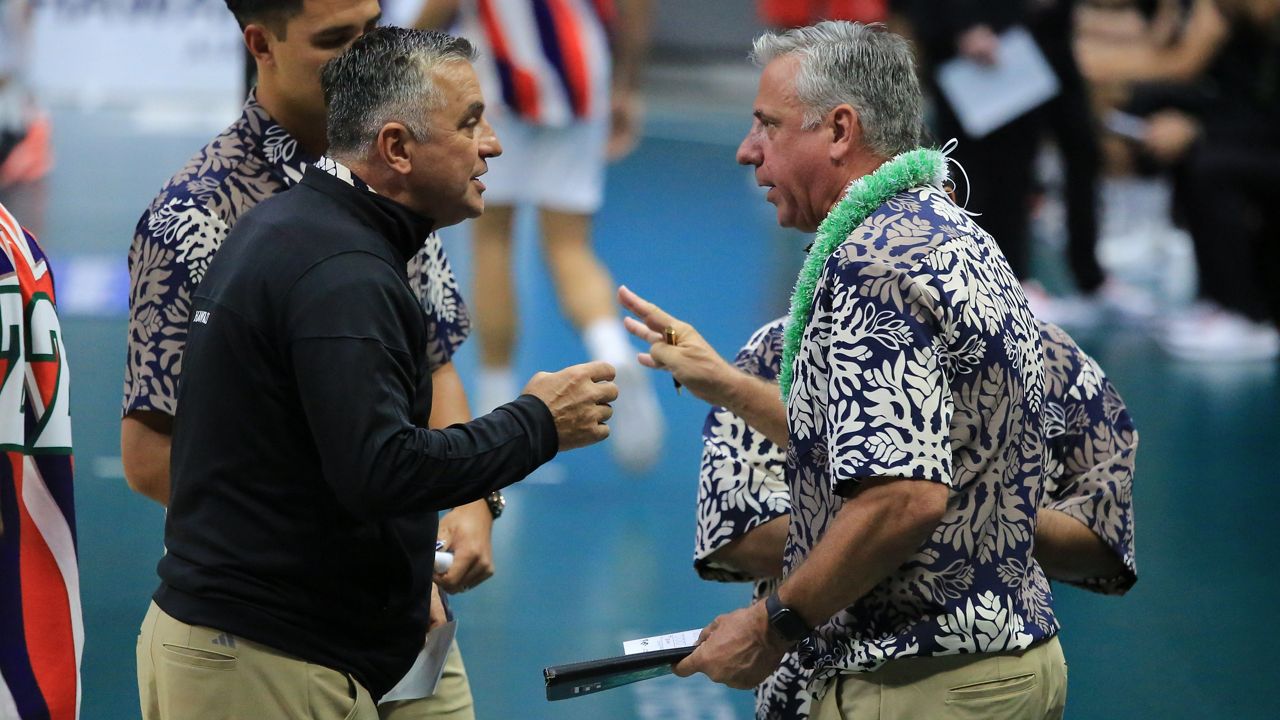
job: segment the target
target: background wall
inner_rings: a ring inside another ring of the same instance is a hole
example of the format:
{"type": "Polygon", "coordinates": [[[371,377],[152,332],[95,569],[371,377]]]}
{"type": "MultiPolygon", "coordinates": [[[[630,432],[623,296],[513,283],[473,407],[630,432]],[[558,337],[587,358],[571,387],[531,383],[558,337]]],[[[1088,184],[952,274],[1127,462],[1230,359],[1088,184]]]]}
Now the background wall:
{"type": "MultiPolygon", "coordinates": [[[[192,107],[238,105],[241,93],[241,44],[239,30],[222,0],[42,0],[37,3],[32,55],[32,84],[47,102],[95,107],[192,107]]],[[[656,0],[652,58],[657,64],[670,57],[699,57],[744,58],[752,37],[759,32],[754,0],[656,0]]],[[[418,0],[383,0],[387,21],[401,25],[411,21],[419,6],[418,0]]]]}

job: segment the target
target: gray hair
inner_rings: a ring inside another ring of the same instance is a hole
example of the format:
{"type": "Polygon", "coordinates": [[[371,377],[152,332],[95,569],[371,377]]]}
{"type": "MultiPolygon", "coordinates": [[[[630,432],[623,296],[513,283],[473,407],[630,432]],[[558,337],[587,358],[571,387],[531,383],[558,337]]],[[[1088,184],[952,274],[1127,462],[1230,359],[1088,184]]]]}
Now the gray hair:
{"type": "Polygon", "coordinates": [[[839,21],[825,21],[815,25],[759,36],[754,43],[750,58],[761,68],[780,57],[795,55],[801,60],[794,87],[804,110],[804,128],[816,128],[830,110],[847,103],[857,111],[864,135],[864,143],[872,151],[887,158],[919,146],[923,122],[922,95],[910,45],[903,37],[888,31],[881,23],[867,24],[839,21]]]}
{"type": "Polygon", "coordinates": [[[443,105],[444,98],[428,77],[430,69],[447,62],[476,60],[476,51],[467,40],[436,31],[415,30],[389,26],[376,28],[359,38],[345,51],[325,64],[320,73],[325,102],[328,108],[327,135],[330,154],[363,154],[368,152],[382,127],[392,121],[403,123],[420,141],[428,138],[425,115],[443,105]]]}

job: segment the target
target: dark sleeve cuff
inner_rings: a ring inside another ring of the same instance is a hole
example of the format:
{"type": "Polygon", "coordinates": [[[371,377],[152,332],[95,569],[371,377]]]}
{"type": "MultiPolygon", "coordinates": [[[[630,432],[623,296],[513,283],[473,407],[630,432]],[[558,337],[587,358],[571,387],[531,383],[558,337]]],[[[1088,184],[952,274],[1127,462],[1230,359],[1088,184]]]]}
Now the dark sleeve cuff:
{"type": "Polygon", "coordinates": [[[558,435],[551,411],[543,401],[532,395],[526,394],[499,408],[510,412],[524,429],[530,440],[530,448],[537,466],[549,461],[558,453],[559,444],[558,435]]]}

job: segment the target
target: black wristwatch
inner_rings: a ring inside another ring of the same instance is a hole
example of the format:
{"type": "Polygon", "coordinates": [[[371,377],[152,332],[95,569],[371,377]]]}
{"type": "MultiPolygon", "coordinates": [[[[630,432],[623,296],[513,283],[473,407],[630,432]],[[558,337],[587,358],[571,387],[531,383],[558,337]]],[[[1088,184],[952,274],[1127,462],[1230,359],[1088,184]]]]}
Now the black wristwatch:
{"type": "Polygon", "coordinates": [[[795,611],[787,607],[783,606],[776,592],[769,595],[765,601],[765,605],[769,624],[786,642],[793,644],[799,642],[808,636],[812,630],[795,611]]]}
{"type": "Polygon", "coordinates": [[[506,501],[501,491],[494,491],[484,498],[493,517],[495,519],[501,516],[506,506],[506,501]]]}

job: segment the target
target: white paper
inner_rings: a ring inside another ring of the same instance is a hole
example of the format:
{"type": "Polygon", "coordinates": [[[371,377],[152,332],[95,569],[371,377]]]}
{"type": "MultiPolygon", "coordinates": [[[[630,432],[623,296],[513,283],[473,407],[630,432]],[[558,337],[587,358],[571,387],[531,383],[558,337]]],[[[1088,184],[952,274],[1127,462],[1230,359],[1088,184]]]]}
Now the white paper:
{"type": "Polygon", "coordinates": [[[1059,81],[1029,32],[1020,25],[1001,33],[995,64],[990,66],[962,57],[947,61],[937,68],[937,82],[966,133],[973,138],[980,138],[1055,97],[1059,91],[1059,81]]]}
{"type": "Polygon", "coordinates": [[[446,573],[452,566],[454,559],[454,553],[437,550],[435,554],[434,565],[434,572],[440,574],[446,573]]]}
{"type": "Polygon", "coordinates": [[[696,644],[702,630],[700,628],[682,632],[639,639],[623,641],[624,655],[631,655],[646,652],[668,649],[691,647],[696,644]]]}
{"type": "Polygon", "coordinates": [[[395,687],[379,700],[379,704],[393,701],[418,699],[433,696],[443,671],[444,664],[451,649],[457,626],[456,620],[442,624],[428,632],[423,648],[411,668],[395,687]]]}

